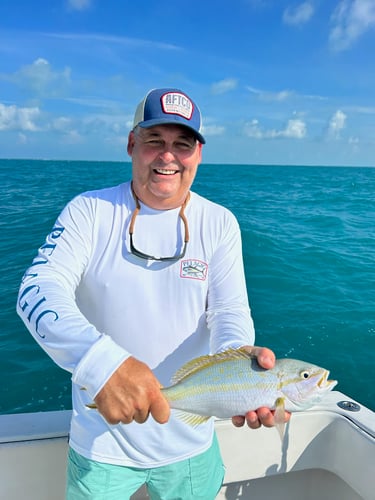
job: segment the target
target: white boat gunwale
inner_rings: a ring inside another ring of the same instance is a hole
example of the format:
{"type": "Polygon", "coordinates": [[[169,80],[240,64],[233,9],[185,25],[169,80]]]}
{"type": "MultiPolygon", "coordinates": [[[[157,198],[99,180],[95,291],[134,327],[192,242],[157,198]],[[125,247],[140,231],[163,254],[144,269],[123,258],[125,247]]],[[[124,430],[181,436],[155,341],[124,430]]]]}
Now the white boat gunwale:
{"type": "MultiPolygon", "coordinates": [[[[303,491],[303,498],[310,499],[336,498],[373,500],[375,488],[375,413],[338,391],[329,392],[322,402],[311,410],[293,414],[282,446],[276,430],[263,428],[255,431],[246,428],[236,429],[229,420],[216,420],[216,428],[225,464],[227,469],[224,486],[218,497],[225,499],[249,498],[258,493],[269,499],[275,494],[279,500],[297,498],[303,491]],[[310,497],[308,484],[321,488],[321,493],[310,497]],[[301,490],[293,495],[294,487],[301,490]]],[[[71,410],[18,414],[0,415],[0,497],[9,500],[18,500],[27,494],[29,499],[50,500],[50,487],[55,489],[54,499],[64,499],[65,467],[71,410]]],[[[143,489],[131,498],[137,499],[149,498],[143,489]]]]}

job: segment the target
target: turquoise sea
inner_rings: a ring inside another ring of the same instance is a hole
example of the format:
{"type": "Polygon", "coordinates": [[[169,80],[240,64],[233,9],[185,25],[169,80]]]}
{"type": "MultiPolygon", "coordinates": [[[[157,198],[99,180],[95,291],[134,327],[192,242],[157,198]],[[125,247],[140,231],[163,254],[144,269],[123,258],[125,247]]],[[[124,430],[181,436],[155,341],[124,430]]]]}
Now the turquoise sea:
{"type": "MultiPolygon", "coordinates": [[[[202,195],[226,206],[236,214],[242,229],[245,267],[250,301],[257,334],[257,344],[271,347],[280,358],[286,356],[308,360],[331,370],[331,376],[339,381],[337,388],[375,411],[375,168],[235,165],[217,165],[203,164],[199,170],[193,189],[202,195]]],[[[131,169],[128,163],[100,162],[14,160],[0,160],[0,263],[1,267],[0,350],[0,413],[27,412],[70,408],[70,375],[54,365],[34,341],[15,312],[16,295],[21,277],[66,202],[81,191],[117,184],[129,178],[131,169]]]]}

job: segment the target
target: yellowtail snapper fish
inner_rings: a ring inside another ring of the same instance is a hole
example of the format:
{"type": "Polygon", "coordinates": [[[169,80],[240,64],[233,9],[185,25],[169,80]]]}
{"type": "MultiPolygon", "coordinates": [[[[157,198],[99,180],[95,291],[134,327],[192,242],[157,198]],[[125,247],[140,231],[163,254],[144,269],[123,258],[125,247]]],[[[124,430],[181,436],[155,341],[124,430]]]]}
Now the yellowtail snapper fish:
{"type": "Polygon", "coordinates": [[[318,403],[324,395],[336,386],[337,381],[328,379],[329,371],[323,368],[303,361],[285,358],[277,359],[274,368],[266,370],[260,367],[255,357],[245,348],[226,350],[217,354],[203,356],[192,360],[179,369],[172,379],[172,385],[161,390],[172,409],[178,410],[178,416],[191,425],[199,425],[213,416],[220,418],[229,418],[239,415],[244,415],[249,411],[265,406],[275,411],[275,423],[282,439],[285,431],[284,412],[303,411],[318,403]]]}
{"type": "MultiPolygon", "coordinates": [[[[264,407],[274,410],[275,424],[282,440],[285,428],[284,415],[285,411],[291,412],[304,411],[321,401],[324,395],[336,386],[337,380],[328,380],[329,371],[313,364],[298,360],[286,358],[277,359],[272,369],[262,369],[255,358],[245,347],[225,351],[212,355],[201,356],[190,361],[176,372],[171,381],[172,385],[161,389],[171,408],[177,411],[177,416],[189,424],[195,426],[203,423],[213,416],[219,418],[229,418],[240,415],[244,416],[249,411],[264,407]]],[[[93,409],[97,407],[94,403],[86,406],[93,409]]]]}

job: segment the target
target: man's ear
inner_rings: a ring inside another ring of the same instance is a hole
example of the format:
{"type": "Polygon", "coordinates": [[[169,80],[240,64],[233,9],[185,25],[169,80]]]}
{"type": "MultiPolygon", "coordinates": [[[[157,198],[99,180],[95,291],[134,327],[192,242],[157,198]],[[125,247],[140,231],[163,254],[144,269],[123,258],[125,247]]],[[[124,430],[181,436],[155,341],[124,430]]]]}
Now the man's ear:
{"type": "Polygon", "coordinates": [[[203,144],[199,142],[198,141],[199,155],[199,159],[198,163],[200,164],[202,161],[202,154],[203,144]]]}
{"type": "Polygon", "coordinates": [[[127,151],[130,157],[131,156],[132,156],[133,149],[134,147],[135,139],[135,135],[133,131],[132,130],[129,134],[128,138],[127,151]]]}

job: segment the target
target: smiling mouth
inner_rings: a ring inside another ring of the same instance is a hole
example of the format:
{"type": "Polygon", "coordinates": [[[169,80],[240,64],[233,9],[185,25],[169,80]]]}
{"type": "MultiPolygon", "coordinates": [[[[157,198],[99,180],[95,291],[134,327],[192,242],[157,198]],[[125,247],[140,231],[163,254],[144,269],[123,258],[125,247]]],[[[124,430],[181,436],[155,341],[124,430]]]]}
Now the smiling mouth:
{"type": "Polygon", "coordinates": [[[178,172],[177,170],[159,169],[154,169],[154,172],[158,174],[165,175],[173,175],[177,173],[178,172]]]}

